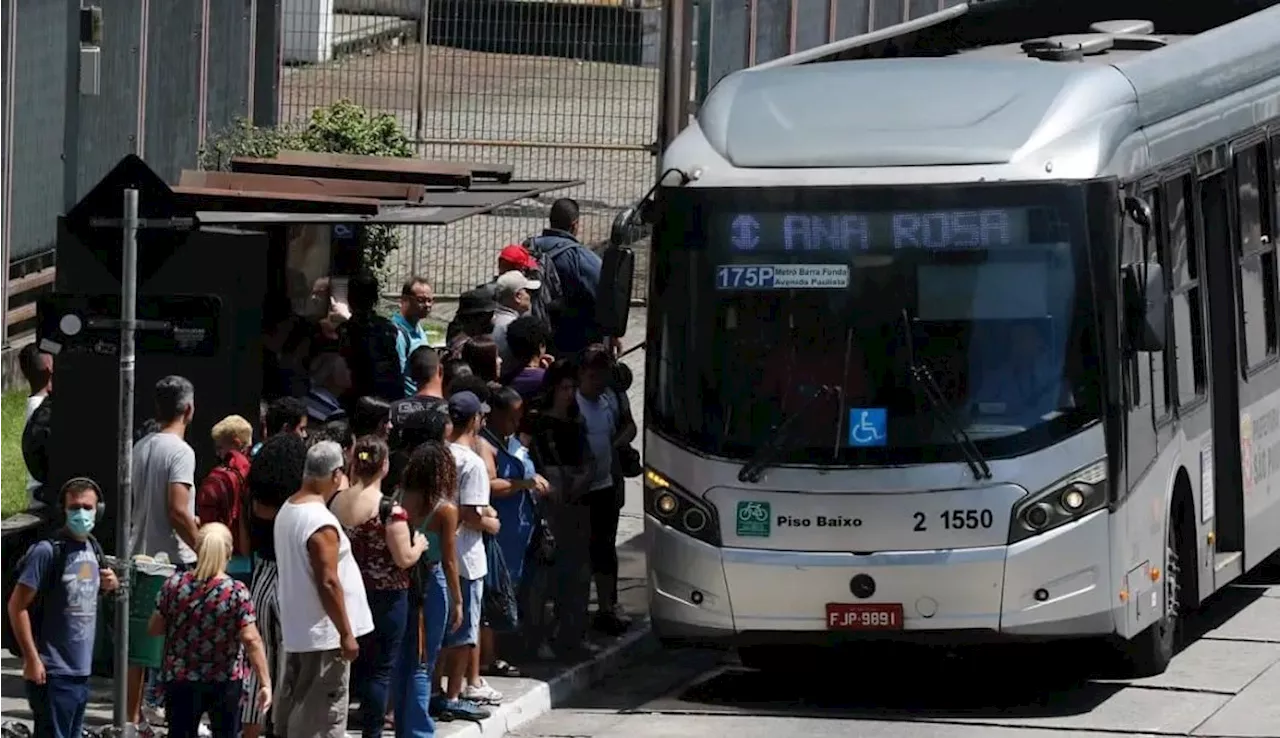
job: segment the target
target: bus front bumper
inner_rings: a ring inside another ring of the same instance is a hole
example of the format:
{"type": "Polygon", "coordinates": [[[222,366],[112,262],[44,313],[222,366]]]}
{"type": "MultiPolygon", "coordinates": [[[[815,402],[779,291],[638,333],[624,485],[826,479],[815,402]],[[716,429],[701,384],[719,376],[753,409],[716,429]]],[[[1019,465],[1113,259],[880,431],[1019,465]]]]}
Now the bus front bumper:
{"type": "Polygon", "coordinates": [[[650,615],[657,635],[667,643],[718,646],[797,642],[826,643],[861,639],[971,641],[1072,638],[1108,635],[1116,632],[1115,613],[1122,612],[1108,566],[1109,538],[1108,518],[1104,509],[1057,529],[1011,545],[937,551],[894,551],[861,555],[839,552],[800,552],[713,547],[674,530],[651,517],[646,518],[650,615]],[[830,630],[827,626],[827,603],[902,605],[902,629],[887,631],[830,630]],[[874,594],[860,598],[852,595],[852,578],[862,573],[875,580],[874,594]]]}

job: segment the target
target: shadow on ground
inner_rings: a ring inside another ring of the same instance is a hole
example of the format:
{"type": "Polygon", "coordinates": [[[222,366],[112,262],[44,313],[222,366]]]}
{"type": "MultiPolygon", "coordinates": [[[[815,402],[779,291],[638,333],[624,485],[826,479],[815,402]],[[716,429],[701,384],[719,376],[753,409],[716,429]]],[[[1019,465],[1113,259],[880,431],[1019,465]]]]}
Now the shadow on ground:
{"type": "MultiPolygon", "coordinates": [[[[1004,644],[956,648],[895,644],[860,644],[820,649],[796,647],[791,672],[766,673],[743,668],[731,654],[694,649],[665,651],[567,705],[568,709],[611,710],[633,713],[703,714],[863,719],[1031,719],[1087,714],[1126,686],[1123,661],[1116,648],[1102,641],[1074,641],[1048,644],[1004,644]]],[[[1275,556],[1244,579],[1213,597],[1185,620],[1184,648],[1222,625],[1280,583],[1280,556],[1275,556]]]]}

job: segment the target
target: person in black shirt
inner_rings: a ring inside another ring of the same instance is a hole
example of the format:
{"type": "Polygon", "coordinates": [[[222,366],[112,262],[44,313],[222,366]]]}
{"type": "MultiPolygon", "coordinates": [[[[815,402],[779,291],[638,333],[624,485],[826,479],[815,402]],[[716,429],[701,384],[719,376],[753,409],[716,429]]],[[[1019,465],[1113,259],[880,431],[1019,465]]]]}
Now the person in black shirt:
{"type": "MultiPolygon", "coordinates": [[[[282,636],[278,617],[277,570],[273,532],[275,516],[283,502],[301,487],[307,447],[301,435],[285,432],[276,434],[264,442],[253,459],[246,482],[249,492],[249,514],[241,517],[247,522],[247,531],[254,562],[250,590],[258,620],[257,624],[263,640],[272,681],[277,684],[283,673],[282,636]]],[[[247,738],[257,738],[264,733],[271,734],[269,727],[270,711],[258,711],[255,700],[245,700],[242,710],[243,735],[247,738]]],[[[252,695],[257,693],[256,676],[250,671],[247,687],[252,695]]]]}

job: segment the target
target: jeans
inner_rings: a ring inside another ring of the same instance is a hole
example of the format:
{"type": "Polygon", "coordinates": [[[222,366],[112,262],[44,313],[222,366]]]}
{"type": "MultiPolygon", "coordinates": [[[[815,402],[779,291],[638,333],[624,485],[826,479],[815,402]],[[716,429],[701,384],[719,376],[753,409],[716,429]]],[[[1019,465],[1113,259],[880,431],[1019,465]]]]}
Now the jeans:
{"type": "Polygon", "coordinates": [[[33,717],[35,738],[81,738],[85,711],[90,694],[88,677],[78,677],[47,675],[45,684],[41,685],[25,681],[28,700],[33,717]]]}
{"type": "MultiPolygon", "coordinates": [[[[240,702],[244,684],[239,680],[218,682],[172,681],[165,684],[165,705],[169,738],[198,738],[201,717],[207,713],[214,738],[236,738],[240,731],[240,702]]],[[[256,699],[256,694],[250,697],[256,699]]]]}
{"type": "Polygon", "coordinates": [[[442,566],[435,565],[426,578],[421,609],[411,607],[407,619],[404,638],[393,680],[395,699],[395,734],[397,738],[427,738],[435,735],[435,724],[428,711],[432,685],[432,675],[441,649],[449,611],[447,588],[442,566]],[[422,618],[425,641],[419,658],[419,612],[422,618]]]}
{"type": "Polygon", "coordinates": [[[482,609],[484,579],[469,580],[460,576],[459,581],[463,615],[461,626],[455,631],[446,633],[444,637],[444,647],[478,646],[482,609]]]}
{"type": "Polygon", "coordinates": [[[591,509],[588,505],[575,502],[559,502],[549,505],[550,521],[557,544],[554,577],[555,618],[558,623],[555,645],[570,648],[580,646],[586,638],[589,623],[588,614],[590,598],[591,574],[590,555],[591,509]]]}
{"type": "Polygon", "coordinates": [[[408,610],[408,590],[370,590],[366,594],[374,625],[374,631],[360,638],[360,654],[353,668],[355,690],[360,700],[360,721],[364,738],[381,738],[393,671],[402,649],[408,610]]]}

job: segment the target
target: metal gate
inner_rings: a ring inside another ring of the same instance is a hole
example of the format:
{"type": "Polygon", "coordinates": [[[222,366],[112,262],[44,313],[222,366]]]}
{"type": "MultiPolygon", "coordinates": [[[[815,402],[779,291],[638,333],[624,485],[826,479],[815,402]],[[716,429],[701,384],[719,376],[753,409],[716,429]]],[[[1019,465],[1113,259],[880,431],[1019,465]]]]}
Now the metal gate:
{"type": "MultiPolygon", "coordinates": [[[[656,117],[660,13],[657,7],[616,0],[543,2],[538,0],[334,0],[331,17],[285,10],[282,19],[283,66],[280,95],[280,122],[301,120],[315,108],[344,98],[376,111],[392,113],[424,158],[513,164],[519,178],[586,180],[579,188],[519,203],[448,227],[402,227],[400,248],[387,265],[384,276],[390,288],[412,273],[426,276],[440,295],[455,295],[491,278],[500,248],[541,231],[556,196],[574,197],[582,207],[580,238],[590,245],[606,240],[613,215],[645,192],[653,176],[652,144],[656,117]]],[[[636,281],[636,296],[642,295],[647,275],[640,273],[636,281]]]]}
{"type": "Polygon", "coordinates": [[[851,38],[929,15],[959,4],[965,0],[698,0],[695,24],[696,64],[694,98],[700,102],[712,85],[731,72],[833,42],[851,38]]]}

